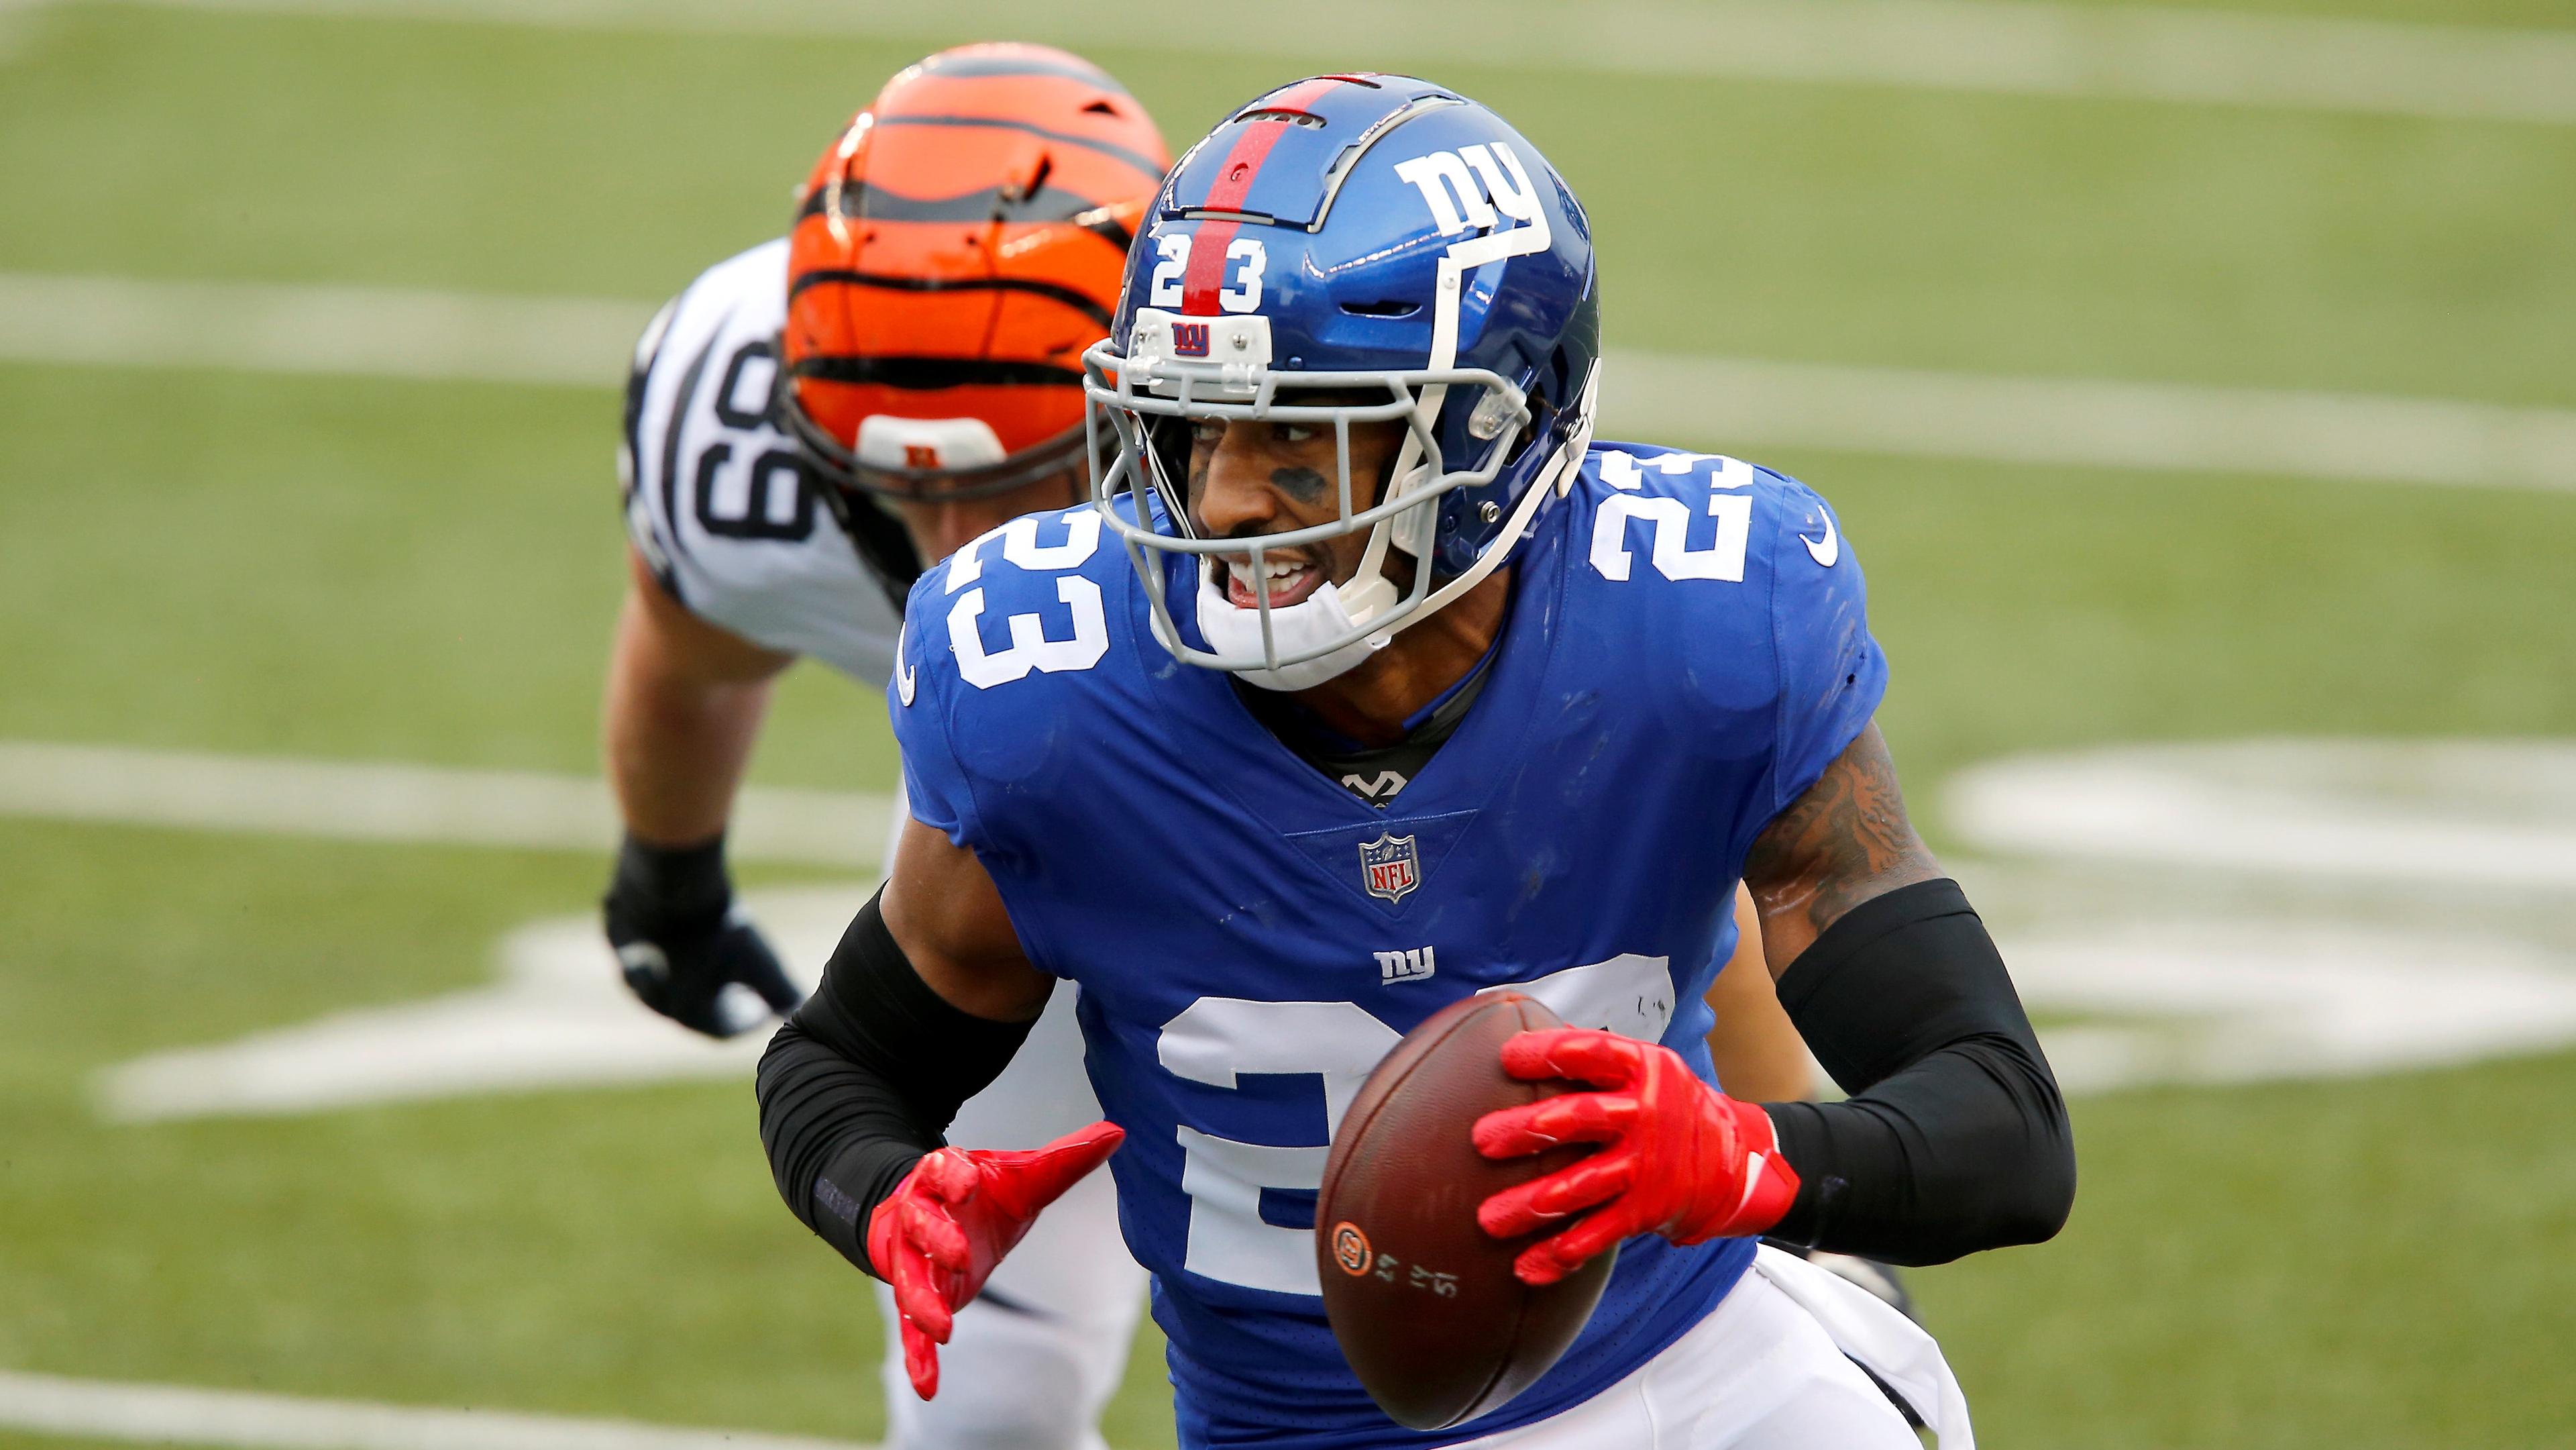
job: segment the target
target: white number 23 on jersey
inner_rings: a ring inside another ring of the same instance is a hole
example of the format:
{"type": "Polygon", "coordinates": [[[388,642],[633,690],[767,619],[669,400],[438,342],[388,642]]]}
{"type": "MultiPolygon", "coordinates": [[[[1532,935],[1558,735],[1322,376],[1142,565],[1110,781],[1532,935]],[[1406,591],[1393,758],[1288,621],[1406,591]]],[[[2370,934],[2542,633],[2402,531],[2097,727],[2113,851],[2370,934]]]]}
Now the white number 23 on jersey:
{"type": "Polygon", "coordinates": [[[986,552],[998,537],[1003,558],[1013,566],[1030,571],[1073,570],[1091,558],[1098,545],[1102,521],[1088,506],[1059,514],[1023,516],[967,545],[947,562],[945,585],[954,600],[946,619],[961,679],[982,690],[1022,679],[1033,671],[1045,673],[1088,670],[1108,652],[1108,636],[1102,591],[1094,581],[1069,572],[1056,579],[1057,597],[1071,613],[1070,637],[1049,637],[1047,618],[1036,612],[1007,616],[1008,646],[988,652],[980,623],[986,601],[979,581],[986,552]],[[1063,525],[1066,537],[1054,544],[1040,543],[1041,526],[1063,525]]]}
{"type": "MultiPolygon", "coordinates": [[[[1211,997],[1198,999],[1164,1025],[1156,1049],[1161,1066],[1178,1077],[1220,1088],[1235,1089],[1242,1074],[1312,1074],[1322,1079],[1324,1116],[1316,1136],[1329,1139],[1373,1068],[1401,1039],[1396,1030],[1353,1002],[1284,1002],[1211,997]]],[[[1182,1187],[1190,1202],[1184,1266],[1189,1272],[1244,1287],[1301,1295],[1319,1295],[1312,1231],[1270,1223],[1259,1211],[1264,1189],[1312,1192],[1321,1186],[1328,1146],[1273,1146],[1237,1140],[1182,1124],[1175,1129],[1184,1154],[1182,1187]]],[[[1543,1001],[1570,1024],[1603,1028],[1648,1041],[1659,1039],[1673,1017],[1674,993],[1668,958],[1629,954],[1511,986],[1543,1001]]]]}

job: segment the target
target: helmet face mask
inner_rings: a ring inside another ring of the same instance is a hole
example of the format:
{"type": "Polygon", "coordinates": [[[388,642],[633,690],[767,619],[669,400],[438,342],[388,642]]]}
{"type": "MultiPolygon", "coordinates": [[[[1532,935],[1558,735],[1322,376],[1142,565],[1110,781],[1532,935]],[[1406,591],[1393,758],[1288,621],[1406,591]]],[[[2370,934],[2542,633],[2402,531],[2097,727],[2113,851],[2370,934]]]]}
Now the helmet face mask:
{"type": "Polygon", "coordinates": [[[1240,111],[1184,155],[1130,251],[1124,299],[1110,337],[1083,354],[1087,417],[1094,438],[1092,502],[1148,582],[1155,632],[1176,657],[1275,689],[1302,689],[1343,672],[1495,572],[1582,455],[1595,394],[1598,314],[1587,219],[1539,153],[1490,111],[1426,83],[1396,76],[1330,76],[1285,86],[1240,111]],[[1186,427],[1198,420],[1304,423],[1333,432],[1332,517],[1261,537],[1200,538],[1186,493],[1186,427]],[[1365,534],[1358,572],[1293,604],[1273,607],[1264,567],[1275,554],[1365,534]],[[1351,429],[1393,421],[1405,425],[1401,445],[1383,480],[1352,475],[1351,429]],[[1227,605],[1213,580],[1226,567],[1250,578],[1251,605],[1227,605]],[[1179,618],[1169,599],[1197,571],[1195,620],[1179,618]]]}
{"type": "Polygon", "coordinates": [[[818,423],[804,410],[783,369],[771,404],[774,421],[796,441],[814,478],[838,495],[870,495],[889,501],[933,504],[972,501],[996,497],[1081,468],[1086,434],[1081,424],[992,464],[956,468],[875,466],[862,461],[857,451],[818,423]]]}
{"type": "Polygon", "coordinates": [[[1093,453],[1092,501],[1127,547],[1142,578],[1162,578],[1153,560],[1185,555],[1211,584],[1216,570],[1238,562],[1259,581],[1271,556],[1366,533],[1369,541],[1352,578],[1331,582],[1349,625],[1320,638],[1285,640],[1265,584],[1256,586],[1257,658],[1191,644],[1172,616],[1166,590],[1148,590],[1157,635],[1178,658],[1205,667],[1272,676],[1358,647],[1379,648],[1407,622],[1446,601],[1442,587],[1460,580],[1438,575],[1427,541],[1445,495],[1492,484],[1532,417],[1519,386],[1484,369],[1288,373],[1264,368],[1256,381],[1228,380],[1221,366],[1120,356],[1106,340],[1084,354],[1094,433],[1104,421],[1117,447],[1093,453]],[[1334,464],[1328,477],[1336,515],[1322,522],[1250,538],[1200,538],[1186,484],[1191,424],[1201,420],[1308,424],[1332,432],[1334,464]],[[1464,467],[1440,467],[1442,444],[1433,429],[1444,389],[1478,387],[1506,402],[1503,424],[1464,467]],[[1404,426],[1400,450],[1382,477],[1361,477],[1353,468],[1352,429],[1391,422],[1404,426]],[[1131,497],[1135,523],[1114,506],[1121,495],[1131,497]],[[1295,401],[1319,393],[1340,401],[1295,401]]]}

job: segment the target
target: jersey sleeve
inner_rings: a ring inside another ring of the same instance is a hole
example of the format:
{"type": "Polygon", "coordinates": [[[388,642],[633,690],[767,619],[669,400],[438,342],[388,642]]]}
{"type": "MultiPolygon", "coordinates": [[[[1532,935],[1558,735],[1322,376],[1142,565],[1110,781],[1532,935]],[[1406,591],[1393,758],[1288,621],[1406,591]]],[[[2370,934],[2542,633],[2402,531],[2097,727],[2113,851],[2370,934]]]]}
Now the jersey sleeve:
{"type": "Polygon", "coordinates": [[[1067,714],[1099,708],[1081,699],[1110,648],[1110,626],[1100,576],[1125,563],[1125,554],[1103,546],[1099,519],[1086,504],[1054,515],[1024,515],[968,543],[917,580],[908,600],[888,697],[914,817],[991,861],[1026,862],[1043,857],[1064,832],[1045,812],[1052,790],[1081,765],[1086,731],[1067,724],[1067,714]]]}
{"type": "Polygon", "coordinates": [[[1776,686],[1773,766],[1770,791],[1740,828],[1738,857],[1778,813],[1805,793],[1841,753],[1868,727],[1886,690],[1887,659],[1868,629],[1864,573],[1826,500],[1804,485],[1784,478],[1777,482],[1773,507],[1771,627],[1776,686]]]}
{"type": "Polygon", "coordinates": [[[992,845],[954,739],[956,697],[960,686],[952,650],[939,631],[923,629],[922,621],[940,619],[942,569],[935,567],[917,581],[906,607],[906,621],[898,635],[895,662],[885,690],[893,728],[900,752],[904,787],[911,817],[944,833],[953,844],[984,852],[992,845]]]}

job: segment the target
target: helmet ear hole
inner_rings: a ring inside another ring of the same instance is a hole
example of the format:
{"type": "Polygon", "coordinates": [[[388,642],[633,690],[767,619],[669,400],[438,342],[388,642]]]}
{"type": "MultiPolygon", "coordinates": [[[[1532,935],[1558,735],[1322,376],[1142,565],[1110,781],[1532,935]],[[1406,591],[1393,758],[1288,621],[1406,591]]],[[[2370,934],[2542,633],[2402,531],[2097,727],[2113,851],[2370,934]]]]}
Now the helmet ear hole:
{"type": "Polygon", "coordinates": [[[1527,456],[1529,450],[1554,433],[1558,411],[1553,399],[1563,396],[1561,381],[1563,359],[1561,353],[1550,359],[1550,365],[1528,369],[1519,381],[1530,417],[1528,422],[1512,440],[1502,462],[1503,468],[1509,469],[1527,456]]]}

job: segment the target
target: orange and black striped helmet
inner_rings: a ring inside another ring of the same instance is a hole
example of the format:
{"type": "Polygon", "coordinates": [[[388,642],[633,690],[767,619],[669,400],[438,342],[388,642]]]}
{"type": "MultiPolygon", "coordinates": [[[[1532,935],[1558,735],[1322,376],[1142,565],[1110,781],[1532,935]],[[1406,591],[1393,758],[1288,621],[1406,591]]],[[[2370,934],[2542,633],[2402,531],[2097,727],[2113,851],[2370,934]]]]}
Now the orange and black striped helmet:
{"type": "Polygon", "coordinates": [[[1069,52],[1036,45],[989,42],[942,51],[895,75],[822,156],[801,193],[791,241],[779,411],[821,475],[838,486],[909,498],[965,498],[1002,492],[1076,465],[1083,440],[1082,350],[1109,332],[1130,240],[1170,164],[1160,133],[1142,106],[1105,72],[1069,52]]]}

